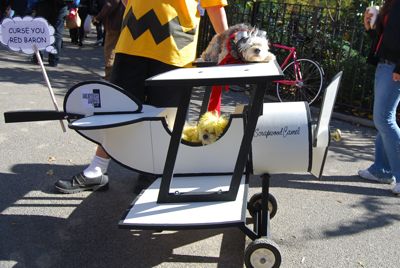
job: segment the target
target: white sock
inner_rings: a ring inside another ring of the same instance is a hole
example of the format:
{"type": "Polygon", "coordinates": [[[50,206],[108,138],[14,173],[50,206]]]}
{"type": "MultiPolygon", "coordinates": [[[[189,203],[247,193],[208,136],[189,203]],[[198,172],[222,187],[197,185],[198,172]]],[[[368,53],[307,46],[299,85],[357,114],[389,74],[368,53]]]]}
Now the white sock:
{"type": "Polygon", "coordinates": [[[93,178],[98,177],[106,173],[110,162],[110,159],[104,158],[98,156],[94,156],[94,157],[91,163],[83,172],[85,177],[89,178],[93,178]]]}

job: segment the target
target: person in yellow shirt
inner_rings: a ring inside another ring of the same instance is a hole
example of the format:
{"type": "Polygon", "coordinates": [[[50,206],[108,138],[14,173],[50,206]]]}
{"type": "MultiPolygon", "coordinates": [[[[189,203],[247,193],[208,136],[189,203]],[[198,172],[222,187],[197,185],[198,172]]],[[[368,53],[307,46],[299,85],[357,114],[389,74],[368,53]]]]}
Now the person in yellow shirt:
{"type": "MultiPolygon", "coordinates": [[[[122,24],[122,30],[115,49],[116,54],[111,75],[110,82],[119,86],[132,94],[143,103],[159,107],[176,107],[180,99],[180,92],[173,87],[145,87],[145,80],[150,77],[167,71],[182,67],[188,67],[195,60],[201,9],[205,9],[216,33],[220,33],[229,28],[224,7],[227,5],[227,0],[180,0],[158,1],[147,1],[123,0],[126,6],[122,24]]],[[[110,158],[101,146],[97,147],[96,153],[90,165],[70,180],[60,180],[55,183],[56,189],[63,193],[74,193],[89,190],[107,189],[108,185],[107,169],[110,162],[110,158]]]]}

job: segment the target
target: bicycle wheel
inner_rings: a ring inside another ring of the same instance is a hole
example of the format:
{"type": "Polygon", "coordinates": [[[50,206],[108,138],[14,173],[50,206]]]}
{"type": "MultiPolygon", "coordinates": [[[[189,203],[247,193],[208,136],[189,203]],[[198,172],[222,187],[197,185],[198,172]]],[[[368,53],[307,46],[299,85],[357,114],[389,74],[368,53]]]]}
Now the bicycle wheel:
{"type": "Polygon", "coordinates": [[[294,61],[288,64],[283,70],[284,77],[282,80],[276,81],[277,83],[276,90],[277,88],[277,96],[281,102],[294,101],[305,101],[311,104],[317,99],[321,92],[322,87],[323,83],[323,70],[318,63],[308,59],[298,59],[297,61],[299,69],[299,76],[300,78],[296,80],[294,61]]]}

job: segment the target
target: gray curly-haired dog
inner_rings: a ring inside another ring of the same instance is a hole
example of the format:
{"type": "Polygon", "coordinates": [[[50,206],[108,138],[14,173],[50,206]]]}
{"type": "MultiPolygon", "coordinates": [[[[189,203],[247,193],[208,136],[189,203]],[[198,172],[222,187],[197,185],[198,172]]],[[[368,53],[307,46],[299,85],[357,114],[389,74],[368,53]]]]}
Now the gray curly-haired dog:
{"type": "Polygon", "coordinates": [[[206,49],[201,56],[201,61],[208,62],[215,62],[218,64],[240,63],[251,62],[268,62],[274,60],[275,56],[269,50],[269,43],[266,36],[266,32],[250,26],[246,24],[236,24],[223,32],[214,36],[206,49]]]}

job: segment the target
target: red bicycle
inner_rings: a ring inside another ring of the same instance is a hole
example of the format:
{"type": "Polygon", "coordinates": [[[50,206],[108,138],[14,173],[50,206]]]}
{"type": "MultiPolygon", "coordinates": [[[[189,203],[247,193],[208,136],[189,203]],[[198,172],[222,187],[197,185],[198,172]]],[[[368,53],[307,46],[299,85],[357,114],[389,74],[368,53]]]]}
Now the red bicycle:
{"type": "Polygon", "coordinates": [[[297,57],[296,48],[274,43],[270,46],[280,49],[290,51],[283,62],[280,66],[282,69],[284,75],[284,79],[275,81],[276,83],[277,96],[281,102],[290,101],[307,101],[310,105],[317,99],[321,92],[323,84],[324,71],[318,63],[309,59],[298,59],[297,57]]]}

